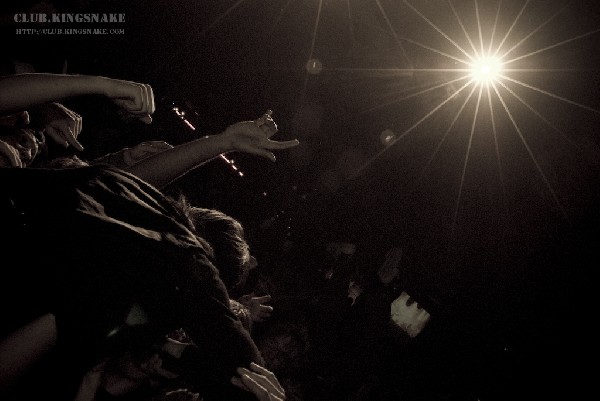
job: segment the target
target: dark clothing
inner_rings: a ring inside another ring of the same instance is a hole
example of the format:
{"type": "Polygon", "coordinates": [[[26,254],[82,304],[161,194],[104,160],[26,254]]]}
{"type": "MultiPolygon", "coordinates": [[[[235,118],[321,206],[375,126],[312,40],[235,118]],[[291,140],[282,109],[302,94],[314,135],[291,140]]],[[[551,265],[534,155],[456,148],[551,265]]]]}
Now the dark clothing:
{"type": "Polygon", "coordinates": [[[173,330],[183,328],[199,346],[209,373],[198,379],[198,384],[209,385],[228,382],[238,366],[246,365],[252,360],[262,363],[256,346],[229,307],[228,294],[208,256],[205,244],[190,230],[186,218],[169,198],[147,183],[124,171],[104,166],[93,166],[68,169],[0,169],[0,216],[4,222],[2,244],[5,261],[2,267],[2,297],[12,301],[8,312],[12,312],[12,329],[21,321],[49,312],[56,314],[60,347],[66,349],[73,365],[85,370],[91,367],[111,343],[110,333],[118,333],[132,305],[138,303],[147,315],[158,338],[173,330]],[[16,266],[8,266],[8,254],[17,255],[16,266]]]}

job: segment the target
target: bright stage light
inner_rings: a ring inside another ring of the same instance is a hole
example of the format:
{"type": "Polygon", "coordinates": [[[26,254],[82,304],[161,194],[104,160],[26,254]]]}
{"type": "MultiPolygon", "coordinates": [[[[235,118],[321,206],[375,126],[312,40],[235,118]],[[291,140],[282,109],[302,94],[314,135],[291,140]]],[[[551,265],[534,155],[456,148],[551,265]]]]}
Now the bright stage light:
{"type": "Polygon", "coordinates": [[[471,66],[471,76],[477,81],[481,83],[487,83],[495,81],[499,78],[502,71],[502,63],[500,59],[496,57],[481,57],[474,62],[471,66]]]}

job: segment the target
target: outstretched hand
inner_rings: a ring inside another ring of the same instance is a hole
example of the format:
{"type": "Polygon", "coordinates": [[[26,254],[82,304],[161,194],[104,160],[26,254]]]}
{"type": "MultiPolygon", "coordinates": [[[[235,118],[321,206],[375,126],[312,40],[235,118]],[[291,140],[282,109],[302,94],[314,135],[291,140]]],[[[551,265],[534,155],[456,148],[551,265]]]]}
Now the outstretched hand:
{"type": "Polygon", "coordinates": [[[231,382],[234,385],[255,395],[259,401],[283,401],[287,398],[285,396],[285,391],[278,381],[276,377],[272,372],[257,364],[251,362],[250,366],[250,370],[242,367],[237,369],[238,376],[232,377],[231,382]]]}
{"type": "Polygon", "coordinates": [[[300,143],[297,139],[286,141],[275,141],[270,139],[278,130],[277,126],[272,117],[272,111],[268,110],[265,114],[253,121],[242,121],[229,126],[222,134],[227,139],[231,149],[264,157],[274,162],[276,161],[276,156],[271,152],[274,150],[284,150],[296,146],[300,143]]]}
{"type": "Polygon", "coordinates": [[[273,311],[273,307],[265,304],[271,301],[271,296],[267,295],[258,297],[253,293],[242,296],[238,301],[249,309],[252,321],[255,322],[261,322],[269,318],[273,311]]]}

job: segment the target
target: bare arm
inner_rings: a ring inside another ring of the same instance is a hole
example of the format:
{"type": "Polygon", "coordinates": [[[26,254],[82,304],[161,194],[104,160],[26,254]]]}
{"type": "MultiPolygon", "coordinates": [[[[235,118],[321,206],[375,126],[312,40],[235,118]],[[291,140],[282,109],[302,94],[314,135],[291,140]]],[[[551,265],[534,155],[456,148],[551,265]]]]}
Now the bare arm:
{"type": "Polygon", "coordinates": [[[68,75],[45,73],[25,73],[0,77],[0,114],[8,114],[51,102],[59,102],[73,97],[87,95],[102,95],[111,99],[117,105],[138,116],[148,123],[151,121],[150,116],[155,110],[152,88],[148,85],[134,82],[90,75],[68,75]]]}
{"type": "Polygon", "coordinates": [[[277,127],[268,113],[256,120],[239,122],[229,126],[226,130],[219,134],[201,138],[179,145],[158,154],[153,155],[130,167],[126,170],[158,188],[162,188],[194,169],[213,159],[223,153],[237,151],[257,155],[275,161],[273,150],[282,150],[298,145],[298,140],[284,141],[275,141],[270,139],[277,131],[277,127]]]}
{"type": "Polygon", "coordinates": [[[51,314],[47,314],[36,319],[0,340],[0,372],[0,394],[7,390],[32,368],[56,345],[57,337],[57,331],[55,317],[51,314]]]}

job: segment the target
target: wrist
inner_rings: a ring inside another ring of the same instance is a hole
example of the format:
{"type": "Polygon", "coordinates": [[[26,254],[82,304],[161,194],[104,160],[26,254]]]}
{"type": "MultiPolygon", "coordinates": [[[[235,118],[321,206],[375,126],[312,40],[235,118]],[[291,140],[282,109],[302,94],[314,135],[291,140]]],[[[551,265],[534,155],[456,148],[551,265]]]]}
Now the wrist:
{"type": "Polygon", "coordinates": [[[84,83],[85,86],[90,88],[90,94],[96,94],[101,95],[107,97],[111,97],[112,90],[111,89],[111,80],[108,78],[100,76],[81,76],[86,80],[84,83]]]}
{"type": "Polygon", "coordinates": [[[205,137],[205,140],[211,143],[215,154],[221,154],[230,152],[235,150],[235,141],[232,135],[226,130],[223,132],[205,137]]]}
{"type": "Polygon", "coordinates": [[[229,129],[226,130],[216,136],[221,139],[219,143],[221,152],[222,153],[235,150],[235,141],[233,136],[230,132],[229,129]]]}

